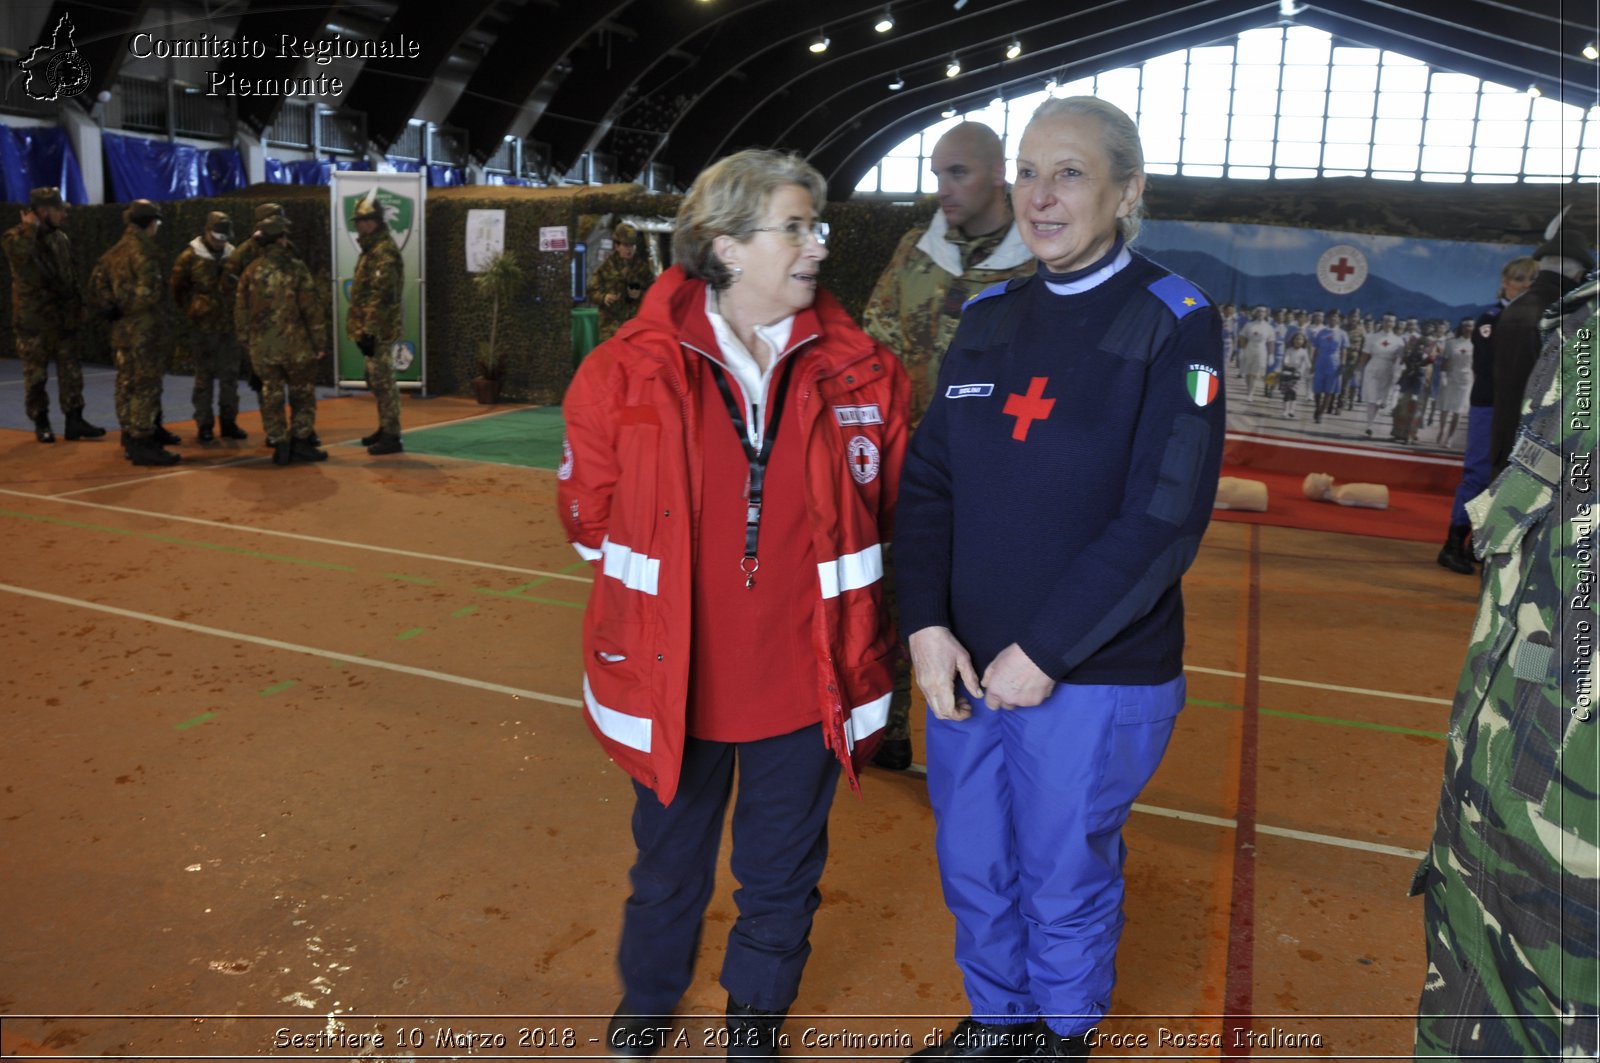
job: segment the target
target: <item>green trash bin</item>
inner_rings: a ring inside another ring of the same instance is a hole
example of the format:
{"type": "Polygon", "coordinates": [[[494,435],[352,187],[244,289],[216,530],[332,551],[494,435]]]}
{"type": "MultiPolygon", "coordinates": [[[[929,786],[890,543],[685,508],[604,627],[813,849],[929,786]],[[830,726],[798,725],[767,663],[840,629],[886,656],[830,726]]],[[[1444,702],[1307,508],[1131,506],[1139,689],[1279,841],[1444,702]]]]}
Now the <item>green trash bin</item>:
{"type": "Polygon", "coordinates": [[[599,332],[598,309],[589,307],[575,307],[572,311],[572,344],[573,364],[575,368],[599,342],[599,332]]]}

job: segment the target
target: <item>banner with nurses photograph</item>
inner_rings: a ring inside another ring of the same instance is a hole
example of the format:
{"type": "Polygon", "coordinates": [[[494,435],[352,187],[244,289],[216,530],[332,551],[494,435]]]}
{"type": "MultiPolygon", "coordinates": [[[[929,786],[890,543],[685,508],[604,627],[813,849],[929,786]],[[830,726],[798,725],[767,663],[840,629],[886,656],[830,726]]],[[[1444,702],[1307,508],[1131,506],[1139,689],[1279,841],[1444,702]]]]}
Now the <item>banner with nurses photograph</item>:
{"type": "Polygon", "coordinates": [[[1382,451],[1382,457],[1457,468],[1467,435],[1467,400],[1471,385],[1470,324],[1496,298],[1501,267],[1531,249],[1517,245],[1419,239],[1261,225],[1146,220],[1133,247],[1203,288],[1224,313],[1224,385],[1231,445],[1244,441],[1312,451],[1382,451]]]}

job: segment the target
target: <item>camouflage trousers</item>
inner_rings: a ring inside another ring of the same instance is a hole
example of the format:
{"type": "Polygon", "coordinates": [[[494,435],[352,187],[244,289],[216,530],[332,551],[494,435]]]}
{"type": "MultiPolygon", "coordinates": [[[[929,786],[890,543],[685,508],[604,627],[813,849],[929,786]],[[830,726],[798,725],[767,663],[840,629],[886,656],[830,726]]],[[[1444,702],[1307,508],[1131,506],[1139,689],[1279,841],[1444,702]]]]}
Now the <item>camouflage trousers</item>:
{"type": "Polygon", "coordinates": [[[393,436],[401,433],[399,389],[396,383],[391,351],[398,338],[377,341],[376,356],[364,359],[365,378],[369,388],[377,401],[380,430],[393,436]]]}
{"type": "Polygon", "coordinates": [[[161,418],[161,400],[166,361],[165,352],[153,345],[120,347],[115,350],[117,377],[115,384],[115,408],[120,427],[127,432],[130,439],[148,438],[161,418]]]}
{"type": "Polygon", "coordinates": [[[234,419],[239,409],[238,385],[240,376],[241,360],[237,345],[231,335],[224,333],[195,333],[187,349],[195,371],[193,394],[194,414],[197,422],[211,422],[219,409],[223,418],[234,419]],[[215,407],[212,400],[214,389],[216,393],[215,407]]]}
{"type": "Polygon", "coordinates": [[[31,421],[49,415],[50,407],[47,390],[48,366],[53,357],[56,363],[58,394],[62,411],[79,411],[84,406],[82,369],[73,336],[16,331],[16,348],[22,367],[25,396],[25,412],[31,421]]]}
{"type": "Polygon", "coordinates": [[[291,436],[297,439],[308,439],[314,432],[316,409],[315,380],[317,362],[313,359],[267,364],[255,364],[255,371],[262,381],[261,410],[267,445],[272,446],[288,441],[291,436]],[[284,408],[286,400],[292,412],[290,419],[286,419],[284,408]]]}

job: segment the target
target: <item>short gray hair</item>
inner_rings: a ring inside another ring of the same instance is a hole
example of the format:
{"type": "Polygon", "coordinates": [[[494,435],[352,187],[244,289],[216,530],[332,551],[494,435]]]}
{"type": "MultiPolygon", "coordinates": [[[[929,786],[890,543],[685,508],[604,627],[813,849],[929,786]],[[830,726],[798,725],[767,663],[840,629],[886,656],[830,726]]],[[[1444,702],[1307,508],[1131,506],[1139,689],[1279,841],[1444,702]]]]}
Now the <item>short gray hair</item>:
{"type": "MultiPolygon", "coordinates": [[[[1102,143],[1111,165],[1111,179],[1119,183],[1125,182],[1136,174],[1144,174],[1144,161],[1138,129],[1132,119],[1115,105],[1093,96],[1049,98],[1037,108],[1029,119],[1028,126],[1038,121],[1062,116],[1077,115],[1093,117],[1101,124],[1102,143]]],[[[1131,242],[1138,233],[1144,213],[1144,201],[1142,194],[1128,215],[1118,219],[1118,230],[1125,242],[1131,242]]]]}
{"type": "Polygon", "coordinates": [[[819,211],[826,198],[826,179],[801,156],[768,149],[747,149],[721,159],[699,174],[679,208],[672,242],[673,258],[690,277],[703,280],[716,290],[726,289],[734,280],[731,272],[712,250],[715,238],[725,235],[748,242],[754,228],[760,225],[774,191],[786,185],[797,185],[808,191],[814,208],[819,211]]]}

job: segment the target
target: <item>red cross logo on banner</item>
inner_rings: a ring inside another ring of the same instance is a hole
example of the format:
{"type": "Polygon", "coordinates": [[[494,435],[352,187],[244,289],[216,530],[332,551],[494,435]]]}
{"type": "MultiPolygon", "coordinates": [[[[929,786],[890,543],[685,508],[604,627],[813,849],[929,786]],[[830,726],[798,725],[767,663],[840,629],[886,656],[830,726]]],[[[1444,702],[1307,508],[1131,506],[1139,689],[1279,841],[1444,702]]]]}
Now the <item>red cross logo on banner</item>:
{"type": "Polygon", "coordinates": [[[1019,441],[1026,441],[1027,435],[1033,421],[1048,419],[1056,400],[1043,398],[1043,393],[1048,381],[1048,377],[1032,377],[1026,394],[1009,394],[1002,413],[1018,418],[1011,434],[1012,438],[1019,441]]]}
{"type": "Polygon", "coordinates": [[[1356,272],[1356,268],[1350,264],[1346,258],[1340,257],[1336,263],[1330,267],[1330,272],[1334,273],[1341,284],[1351,274],[1356,272]]]}
{"type": "Polygon", "coordinates": [[[1317,263],[1317,279],[1324,289],[1335,294],[1350,294],[1361,288],[1368,278],[1369,264],[1365,254],[1356,246],[1349,244],[1341,244],[1326,249],[1321,255],[1317,263]]]}

